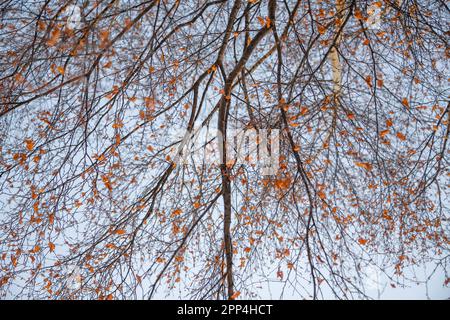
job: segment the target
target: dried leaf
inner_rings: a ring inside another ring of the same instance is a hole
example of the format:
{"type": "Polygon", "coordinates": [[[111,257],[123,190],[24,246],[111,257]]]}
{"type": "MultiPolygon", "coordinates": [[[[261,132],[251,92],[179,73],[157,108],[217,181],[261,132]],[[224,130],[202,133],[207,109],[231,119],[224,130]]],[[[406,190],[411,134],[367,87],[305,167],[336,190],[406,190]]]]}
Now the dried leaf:
{"type": "Polygon", "coordinates": [[[370,163],[364,162],[355,162],[355,165],[364,169],[368,171],[371,171],[373,167],[372,166],[370,163]]]}
{"type": "Polygon", "coordinates": [[[229,298],[232,300],[234,300],[240,296],[240,291],[235,291],[237,292],[234,292],[232,296],[229,298]]]}

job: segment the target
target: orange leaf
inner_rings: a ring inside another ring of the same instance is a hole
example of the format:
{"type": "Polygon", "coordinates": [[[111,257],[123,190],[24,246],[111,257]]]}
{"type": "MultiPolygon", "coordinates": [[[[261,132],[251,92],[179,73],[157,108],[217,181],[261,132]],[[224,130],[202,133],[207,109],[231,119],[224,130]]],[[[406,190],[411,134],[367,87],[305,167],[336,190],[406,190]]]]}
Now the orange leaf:
{"type": "MultiPolygon", "coordinates": [[[[275,182],[275,187],[281,190],[284,190],[289,188],[291,184],[291,179],[288,177],[286,178],[277,179],[275,182]]],[[[298,151],[297,149],[296,151],[298,151]]]]}
{"type": "Polygon", "coordinates": [[[370,163],[364,162],[355,162],[355,165],[364,169],[368,171],[371,171],[372,169],[372,165],[370,163]]]}
{"type": "Polygon", "coordinates": [[[359,10],[355,10],[355,11],[354,15],[356,19],[361,20],[363,19],[363,16],[361,11],[359,10]]]}
{"type": "Polygon", "coordinates": [[[399,132],[396,134],[396,135],[398,139],[403,140],[401,141],[405,141],[406,140],[406,136],[403,134],[399,132]]]}
{"type": "Polygon", "coordinates": [[[231,300],[235,300],[236,298],[240,296],[240,291],[237,291],[233,293],[233,294],[230,298],[231,300]]]}
{"type": "Polygon", "coordinates": [[[386,125],[387,127],[391,127],[393,124],[392,120],[391,119],[387,119],[386,121],[386,125]]]}
{"type": "Polygon", "coordinates": [[[33,150],[35,145],[34,141],[30,139],[26,139],[25,141],[26,147],[28,151],[32,151],[33,150]]]}
{"type": "Polygon", "coordinates": [[[358,239],[358,243],[362,245],[364,245],[368,242],[366,241],[368,240],[362,238],[358,239]]]}
{"type": "Polygon", "coordinates": [[[319,34],[323,35],[324,33],[325,35],[326,29],[324,26],[320,25],[319,24],[318,29],[319,34]]]}
{"type": "Polygon", "coordinates": [[[408,108],[409,108],[409,103],[407,99],[408,98],[403,98],[402,101],[402,105],[408,108]]]}
{"type": "Polygon", "coordinates": [[[387,129],[380,132],[380,137],[385,137],[388,133],[389,135],[390,130],[389,132],[389,129],[387,129]]]}
{"type": "Polygon", "coordinates": [[[177,209],[173,211],[172,216],[177,216],[181,214],[182,212],[182,210],[181,209],[177,209]]]}
{"type": "Polygon", "coordinates": [[[116,129],[121,128],[123,127],[123,123],[121,121],[117,121],[119,122],[113,123],[112,128],[116,129]]]}
{"type": "Polygon", "coordinates": [[[109,30],[105,29],[104,29],[99,32],[100,41],[101,40],[103,42],[107,42],[109,38],[109,34],[110,34],[109,30]]]}
{"type": "Polygon", "coordinates": [[[125,230],[121,229],[116,230],[114,233],[120,235],[121,235],[125,234],[125,230]]]}
{"type": "Polygon", "coordinates": [[[259,16],[257,18],[261,26],[264,26],[265,25],[265,21],[263,17],[259,16]]]}
{"type": "Polygon", "coordinates": [[[155,106],[156,104],[156,100],[154,98],[150,97],[144,97],[144,101],[146,108],[150,111],[154,111],[155,106]]]}
{"type": "Polygon", "coordinates": [[[55,250],[55,246],[54,243],[50,242],[49,241],[48,245],[51,253],[52,252],[55,250]]]}
{"type": "Polygon", "coordinates": [[[271,21],[269,17],[264,18],[260,16],[257,17],[258,21],[262,27],[270,28],[271,22],[271,21]]]}
{"type": "Polygon", "coordinates": [[[384,83],[383,80],[379,79],[378,81],[377,79],[377,84],[378,88],[382,88],[384,83]]]}
{"type": "Polygon", "coordinates": [[[323,200],[326,199],[326,194],[322,191],[318,191],[317,194],[319,197],[319,198],[323,200]]]}
{"type": "Polygon", "coordinates": [[[56,28],[51,32],[51,36],[49,40],[47,41],[47,45],[52,46],[56,46],[54,45],[58,42],[60,35],[61,31],[57,28],[56,28]]]}
{"type": "Polygon", "coordinates": [[[14,267],[18,266],[17,265],[17,258],[15,256],[11,256],[11,261],[14,267]]]}
{"type": "Polygon", "coordinates": [[[104,175],[104,176],[101,177],[104,184],[106,188],[110,191],[112,191],[112,186],[110,181],[108,177],[104,175]]]}

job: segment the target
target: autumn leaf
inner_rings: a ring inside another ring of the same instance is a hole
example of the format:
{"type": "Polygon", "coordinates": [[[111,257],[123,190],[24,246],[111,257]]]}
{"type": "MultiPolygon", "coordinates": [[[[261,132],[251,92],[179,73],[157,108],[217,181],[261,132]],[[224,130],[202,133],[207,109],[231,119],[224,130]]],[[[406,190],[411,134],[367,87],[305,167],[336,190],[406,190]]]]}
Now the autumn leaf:
{"type": "Polygon", "coordinates": [[[377,86],[378,88],[382,88],[384,83],[382,79],[378,79],[377,82],[377,86]]]}
{"type": "Polygon", "coordinates": [[[122,235],[125,234],[125,230],[121,229],[117,229],[119,230],[115,230],[114,233],[118,235],[122,235]]]}
{"type": "Polygon", "coordinates": [[[319,34],[323,35],[324,33],[325,35],[326,29],[323,25],[322,25],[318,25],[318,30],[319,34]]]}
{"type": "Polygon", "coordinates": [[[402,101],[402,105],[408,108],[409,108],[409,103],[407,98],[403,98],[402,101]]]}
{"type": "Polygon", "coordinates": [[[122,122],[120,121],[116,121],[118,122],[113,123],[112,128],[117,129],[122,128],[124,126],[122,122]]]}
{"type": "Polygon", "coordinates": [[[234,300],[240,296],[240,291],[235,291],[237,292],[234,292],[230,298],[232,300],[234,300]]]}
{"type": "Polygon", "coordinates": [[[100,29],[99,36],[101,43],[101,47],[105,47],[108,41],[109,41],[109,37],[110,33],[109,30],[105,29],[101,30],[100,29]]]}
{"type": "Polygon", "coordinates": [[[47,45],[52,46],[50,47],[55,46],[58,41],[59,40],[61,31],[60,32],[59,28],[55,28],[51,33],[50,39],[47,41],[47,45]]]}
{"type": "Polygon", "coordinates": [[[172,212],[172,216],[176,216],[180,215],[183,211],[182,210],[178,208],[179,209],[177,209],[172,212]]]}
{"type": "Polygon", "coordinates": [[[54,243],[50,242],[49,241],[48,245],[51,253],[52,252],[55,250],[55,246],[54,243]]]}
{"type": "Polygon", "coordinates": [[[406,136],[400,132],[397,132],[396,136],[398,136],[396,137],[402,141],[405,141],[406,140],[406,136]]]}
{"type": "Polygon", "coordinates": [[[391,127],[393,124],[392,120],[391,119],[387,119],[386,121],[386,125],[387,127],[391,127]]]}
{"type": "Polygon", "coordinates": [[[39,210],[39,201],[36,201],[33,205],[33,209],[36,214],[39,210]]]}
{"type": "Polygon", "coordinates": [[[326,195],[325,192],[321,191],[318,191],[317,194],[320,199],[324,200],[326,199],[326,195]]]}
{"type": "Polygon", "coordinates": [[[17,258],[15,256],[11,256],[11,261],[14,267],[18,266],[17,265],[17,258]]]}
{"type": "Polygon", "coordinates": [[[13,160],[17,161],[18,162],[20,163],[18,164],[24,165],[27,159],[27,155],[23,153],[17,153],[13,155],[13,160]]]}
{"type": "Polygon", "coordinates": [[[366,162],[355,162],[355,165],[364,169],[368,171],[371,171],[373,167],[372,166],[370,163],[366,162]]]}
{"type": "Polygon", "coordinates": [[[449,285],[450,281],[450,277],[448,278],[446,278],[445,282],[444,280],[444,285],[447,286],[449,285]]]}
{"type": "Polygon", "coordinates": [[[357,11],[356,9],[354,15],[356,19],[361,20],[364,18],[361,11],[357,9],[357,11]]]}
{"type": "Polygon", "coordinates": [[[390,130],[388,129],[384,130],[380,132],[380,137],[382,137],[382,138],[386,136],[388,133],[389,135],[390,130]]]}
{"type": "Polygon", "coordinates": [[[285,190],[289,188],[291,184],[291,179],[288,177],[284,178],[278,179],[275,181],[275,187],[281,190],[285,190]]]}
{"type": "Polygon", "coordinates": [[[64,75],[65,74],[65,70],[64,67],[60,66],[59,67],[58,65],[57,70],[61,75],[64,75]]]}
{"type": "Polygon", "coordinates": [[[365,80],[367,84],[371,89],[372,86],[372,78],[369,74],[365,79],[365,80]]]}
{"type": "Polygon", "coordinates": [[[148,111],[152,112],[154,111],[156,102],[154,98],[150,97],[144,97],[144,103],[148,111]]]}
{"type": "Polygon", "coordinates": [[[367,240],[362,238],[359,238],[358,241],[359,244],[364,245],[367,243],[367,240]]]}
{"type": "Polygon", "coordinates": [[[277,278],[280,278],[282,280],[284,276],[284,274],[282,270],[278,270],[277,273],[277,278]]]}
{"type": "Polygon", "coordinates": [[[25,142],[26,148],[28,151],[32,151],[34,148],[35,144],[33,140],[31,139],[27,139],[23,142],[25,142]]]}
{"type": "Polygon", "coordinates": [[[53,225],[54,221],[54,214],[50,214],[48,218],[49,220],[49,224],[52,225],[53,225]]]}
{"type": "Polygon", "coordinates": [[[308,107],[304,106],[302,106],[300,110],[300,115],[302,116],[306,115],[309,111],[308,107]]]}
{"type": "Polygon", "coordinates": [[[268,17],[264,18],[260,16],[257,17],[258,21],[262,27],[270,28],[271,22],[270,18],[268,17]]]}
{"type": "Polygon", "coordinates": [[[112,191],[112,186],[109,178],[105,175],[104,174],[101,178],[106,188],[110,191],[112,191]]]}

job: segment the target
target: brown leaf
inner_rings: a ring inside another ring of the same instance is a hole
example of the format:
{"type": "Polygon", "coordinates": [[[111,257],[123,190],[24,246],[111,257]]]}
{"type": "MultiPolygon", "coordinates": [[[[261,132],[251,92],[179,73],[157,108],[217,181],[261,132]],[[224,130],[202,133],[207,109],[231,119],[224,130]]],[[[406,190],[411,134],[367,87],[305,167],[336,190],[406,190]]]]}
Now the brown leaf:
{"type": "Polygon", "coordinates": [[[400,141],[404,141],[406,140],[406,136],[400,132],[399,131],[396,135],[398,139],[402,140],[400,141]]]}
{"type": "Polygon", "coordinates": [[[368,171],[371,171],[373,167],[372,166],[370,163],[366,162],[355,162],[355,165],[364,169],[368,171]]]}
{"type": "Polygon", "coordinates": [[[235,300],[236,298],[240,296],[240,291],[237,291],[233,293],[233,294],[230,298],[231,300],[235,300]]]}

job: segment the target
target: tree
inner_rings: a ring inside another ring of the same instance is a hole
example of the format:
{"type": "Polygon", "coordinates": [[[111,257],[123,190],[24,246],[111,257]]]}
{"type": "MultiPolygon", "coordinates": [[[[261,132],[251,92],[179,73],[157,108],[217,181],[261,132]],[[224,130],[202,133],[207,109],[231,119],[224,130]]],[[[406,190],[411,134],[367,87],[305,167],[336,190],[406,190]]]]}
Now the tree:
{"type": "Polygon", "coordinates": [[[429,262],[448,273],[449,251],[449,175],[448,28],[449,8],[443,0],[366,1],[350,0],[295,1],[255,0],[39,1],[6,0],[1,6],[0,49],[0,143],[0,242],[0,291],[3,296],[43,298],[90,298],[94,299],[149,298],[179,292],[183,298],[219,298],[255,297],[261,284],[275,280],[282,285],[280,296],[311,298],[368,298],[365,280],[368,266],[387,277],[392,286],[413,282],[402,270],[429,262]],[[254,152],[234,154],[236,130],[253,130],[254,152]],[[277,161],[276,170],[265,172],[259,156],[266,151],[277,161]],[[279,132],[276,140],[265,141],[266,133],[279,132]],[[211,161],[210,151],[219,153],[219,161],[211,161]],[[201,143],[192,143],[195,134],[201,143]]]}

